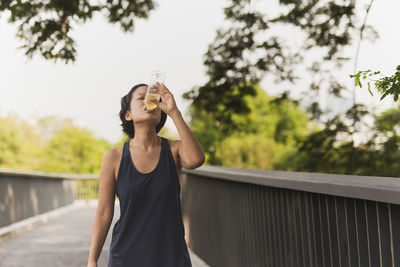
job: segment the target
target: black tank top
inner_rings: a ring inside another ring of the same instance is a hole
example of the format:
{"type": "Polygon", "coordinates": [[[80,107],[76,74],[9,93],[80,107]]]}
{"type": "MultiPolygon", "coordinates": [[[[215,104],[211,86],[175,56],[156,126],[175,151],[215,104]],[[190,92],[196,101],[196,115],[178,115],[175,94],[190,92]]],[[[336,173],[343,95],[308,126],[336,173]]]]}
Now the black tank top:
{"type": "Polygon", "coordinates": [[[158,163],[154,170],[146,174],[139,172],[134,165],[130,153],[128,141],[124,143],[122,156],[116,183],[116,191],[120,204],[120,216],[113,228],[109,254],[108,267],[192,267],[186,242],[184,238],[185,232],[182,217],[180,201],[180,185],[171,149],[166,138],[162,137],[161,150],[158,163]]]}

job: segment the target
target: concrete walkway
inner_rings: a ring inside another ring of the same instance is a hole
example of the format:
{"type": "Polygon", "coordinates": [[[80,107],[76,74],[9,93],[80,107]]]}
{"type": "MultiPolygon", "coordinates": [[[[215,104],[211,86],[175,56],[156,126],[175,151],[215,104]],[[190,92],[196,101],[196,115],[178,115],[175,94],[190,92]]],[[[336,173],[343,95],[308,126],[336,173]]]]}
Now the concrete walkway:
{"type": "MultiPolygon", "coordinates": [[[[96,205],[80,205],[79,207],[71,209],[45,223],[35,227],[34,229],[25,231],[7,239],[0,240],[0,267],[20,267],[24,266],[35,267],[45,267],[49,266],[54,267],[58,266],[67,267],[69,266],[74,267],[86,266],[89,253],[93,223],[96,210],[96,205]]],[[[109,247],[111,239],[111,230],[114,224],[119,217],[119,208],[115,208],[115,214],[98,262],[99,267],[107,266],[109,247]]],[[[203,267],[208,266],[203,262],[190,250],[190,256],[192,261],[193,267],[203,267]]]]}

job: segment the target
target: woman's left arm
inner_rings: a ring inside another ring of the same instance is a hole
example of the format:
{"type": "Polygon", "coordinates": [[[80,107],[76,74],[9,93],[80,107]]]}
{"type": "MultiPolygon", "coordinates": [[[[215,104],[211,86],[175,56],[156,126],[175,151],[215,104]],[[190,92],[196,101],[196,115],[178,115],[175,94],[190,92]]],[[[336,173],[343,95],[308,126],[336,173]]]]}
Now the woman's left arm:
{"type": "Polygon", "coordinates": [[[186,123],[180,111],[177,106],[172,94],[166,86],[162,84],[163,85],[157,85],[161,87],[161,96],[162,102],[160,102],[156,99],[149,99],[153,102],[164,112],[171,117],[177,129],[180,139],[180,140],[175,141],[178,147],[178,153],[180,160],[181,166],[187,169],[194,169],[201,166],[205,160],[205,155],[203,150],[200,144],[195,136],[186,123]]]}
{"type": "Polygon", "coordinates": [[[168,114],[173,121],[178,131],[181,140],[177,141],[178,147],[178,152],[180,160],[181,166],[187,169],[194,169],[199,167],[203,164],[205,160],[205,156],[202,148],[200,144],[197,139],[184,120],[181,113],[178,109],[170,114],[168,114]]]}

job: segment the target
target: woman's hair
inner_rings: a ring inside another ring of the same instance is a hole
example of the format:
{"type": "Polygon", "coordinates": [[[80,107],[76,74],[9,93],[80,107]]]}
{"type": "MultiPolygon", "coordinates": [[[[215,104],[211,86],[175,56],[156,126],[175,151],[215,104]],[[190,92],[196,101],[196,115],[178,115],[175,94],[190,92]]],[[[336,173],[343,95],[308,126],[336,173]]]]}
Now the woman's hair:
{"type": "MultiPolygon", "coordinates": [[[[122,122],[120,125],[122,126],[123,132],[124,132],[131,138],[135,137],[134,136],[134,128],[133,121],[126,121],[125,116],[126,112],[130,110],[130,104],[132,97],[133,92],[138,88],[141,86],[147,86],[147,84],[138,84],[134,86],[133,86],[129,93],[122,97],[121,100],[121,109],[119,113],[120,118],[122,122]]],[[[161,110],[161,117],[160,121],[156,126],[156,133],[158,133],[164,125],[166,121],[167,117],[167,114],[161,110]]],[[[162,102],[162,99],[160,99],[160,102],[162,102]]]]}

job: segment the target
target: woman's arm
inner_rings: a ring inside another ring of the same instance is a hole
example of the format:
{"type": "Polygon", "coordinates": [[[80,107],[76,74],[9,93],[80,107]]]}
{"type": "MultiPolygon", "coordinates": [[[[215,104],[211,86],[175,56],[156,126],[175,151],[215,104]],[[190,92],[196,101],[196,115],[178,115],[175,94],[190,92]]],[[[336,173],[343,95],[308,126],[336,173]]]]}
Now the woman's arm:
{"type": "Polygon", "coordinates": [[[115,149],[111,149],[105,153],[103,159],[99,175],[99,188],[98,205],[96,211],[92,232],[91,246],[87,266],[97,266],[97,262],[107,236],[113,217],[114,213],[115,191],[115,183],[114,164],[117,154],[115,149]]]}
{"type": "Polygon", "coordinates": [[[201,146],[197,139],[184,120],[182,115],[180,111],[177,109],[169,114],[169,115],[173,121],[178,131],[179,137],[180,135],[180,140],[177,140],[178,153],[180,160],[181,166],[187,169],[194,169],[200,167],[204,163],[205,159],[205,155],[201,146]]]}
{"type": "Polygon", "coordinates": [[[202,165],[205,161],[205,157],[204,153],[200,144],[184,120],[182,115],[176,104],[173,94],[170,91],[164,84],[158,84],[157,87],[161,87],[161,96],[162,102],[152,98],[149,100],[154,103],[164,112],[169,115],[174,122],[181,140],[176,142],[178,146],[178,154],[180,159],[180,163],[182,167],[189,169],[193,169],[198,167],[202,165]]]}

